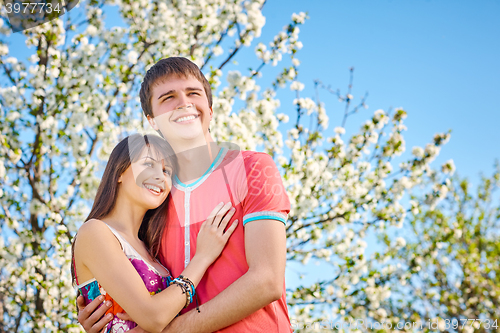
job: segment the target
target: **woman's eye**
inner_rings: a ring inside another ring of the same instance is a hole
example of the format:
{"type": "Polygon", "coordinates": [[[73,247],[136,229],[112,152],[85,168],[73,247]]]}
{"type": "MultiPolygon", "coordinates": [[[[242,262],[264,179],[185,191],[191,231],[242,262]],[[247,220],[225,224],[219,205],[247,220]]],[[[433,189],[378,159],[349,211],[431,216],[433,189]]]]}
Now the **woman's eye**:
{"type": "Polygon", "coordinates": [[[164,173],[170,176],[172,175],[170,174],[172,174],[170,170],[166,169],[162,171],[164,172],[164,173]]]}
{"type": "Polygon", "coordinates": [[[153,167],[153,164],[151,163],[144,163],[143,165],[150,167],[153,167]]]}

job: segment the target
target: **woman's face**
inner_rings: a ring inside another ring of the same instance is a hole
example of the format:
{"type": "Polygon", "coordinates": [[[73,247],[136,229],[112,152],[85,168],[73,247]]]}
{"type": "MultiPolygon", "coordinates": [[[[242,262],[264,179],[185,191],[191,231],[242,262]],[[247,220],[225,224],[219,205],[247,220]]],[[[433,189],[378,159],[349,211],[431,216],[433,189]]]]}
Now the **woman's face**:
{"type": "Polygon", "coordinates": [[[170,192],[171,186],[171,178],[173,169],[170,165],[169,161],[164,159],[161,154],[157,154],[152,146],[149,150],[146,146],[143,150],[137,160],[130,165],[120,177],[121,183],[121,191],[134,202],[147,209],[154,209],[161,205],[170,192]]]}

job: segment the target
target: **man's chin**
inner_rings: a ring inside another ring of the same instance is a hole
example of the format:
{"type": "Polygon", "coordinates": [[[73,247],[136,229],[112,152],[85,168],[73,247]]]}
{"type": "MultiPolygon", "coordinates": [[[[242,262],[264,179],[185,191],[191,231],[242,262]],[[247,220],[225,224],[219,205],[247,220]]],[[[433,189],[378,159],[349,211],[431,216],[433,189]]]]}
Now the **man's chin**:
{"type": "Polygon", "coordinates": [[[177,143],[186,143],[190,142],[197,143],[206,141],[206,137],[202,131],[200,131],[197,133],[186,133],[187,131],[181,132],[183,131],[175,131],[175,132],[171,130],[169,131],[164,131],[160,130],[163,136],[168,142],[172,144],[177,143]]]}

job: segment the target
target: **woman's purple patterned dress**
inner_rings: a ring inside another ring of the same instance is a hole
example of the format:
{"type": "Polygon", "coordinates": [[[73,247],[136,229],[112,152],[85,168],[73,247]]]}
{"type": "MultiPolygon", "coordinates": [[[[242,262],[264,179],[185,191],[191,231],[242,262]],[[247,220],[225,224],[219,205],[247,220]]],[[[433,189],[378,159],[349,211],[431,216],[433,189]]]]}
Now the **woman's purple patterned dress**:
{"type": "MultiPolygon", "coordinates": [[[[116,230],[109,226],[108,226],[113,233],[117,238],[121,244],[124,252],[141,277],[145,284],[148,291],[153,295],[167,288],[172,280],[171,275],[163,276],[151,265],[142,258],[135,250],[116,230]]],[[[114,303],[112,307],[108,312],[113,313],[115,318],[107,325],[106,330],[107,333],[119,333],[128,331],[137,326],[136,322],[120,320],[115,314],[123,311],[121,308],[104,290],[94,278],[77,286],[85,300],[86,304],[90,303],[93,300],[100,295],[105,295],[106,299],[104,300],[110,300],[114,303]]]]}

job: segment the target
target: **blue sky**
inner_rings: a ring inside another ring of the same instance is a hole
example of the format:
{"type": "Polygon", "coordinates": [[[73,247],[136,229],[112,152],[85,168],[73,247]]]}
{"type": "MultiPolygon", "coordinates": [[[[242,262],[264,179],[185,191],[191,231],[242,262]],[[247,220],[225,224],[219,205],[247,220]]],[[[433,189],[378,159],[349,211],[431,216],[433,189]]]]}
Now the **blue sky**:
{"type": "MultiPolygon", "coordinates": [[[[318,79],[345,93],[349,78],[349,67],[355,67],[353,97],[360,98],[368,90],[367,109],[351,118],[347,127],[356,128],[378,108],[387,110],[391,107],[403,107],[409,114],[405,122],[408,129],[405,135],[407,151],[417,145],[423,146],[432,139],[434,134],[452,129],[451,141],[444,147],[434,166],[453,158],[459,174],[477,181],[479,172],[492,173],[495,158],[500,159],[500,132],[497,127],[500,123],[500,37],[500,0],[486,0],[479,2],[460,0],[429,0],[425,1],[405,0],[354,0],[318,1],[282,0],[265,3],[264,12],[267,20],[261,38],[257,41],[267,42],[288,22],[293,12],[307,11],[310,18],[301,28],[300,39],[305,47],[297,54],[301,62],[299,80],[307,85],[302,96],[314,97],[313,80],[318,79]]],[[[341,123],[343,109],[334,97],[323,91],[320,96],[325,103],[330,117],[330,131],[341,123]]],[[[288,102],[282,98],[282,109],[291,108],[291,97],[288,102]]]]}

